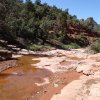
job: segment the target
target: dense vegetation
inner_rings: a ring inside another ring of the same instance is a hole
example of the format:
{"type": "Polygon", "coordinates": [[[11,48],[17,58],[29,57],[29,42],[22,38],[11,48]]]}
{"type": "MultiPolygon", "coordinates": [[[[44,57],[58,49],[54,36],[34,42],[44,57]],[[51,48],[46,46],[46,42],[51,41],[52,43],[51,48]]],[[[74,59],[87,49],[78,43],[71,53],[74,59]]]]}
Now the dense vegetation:
{"type": "Polygon", "coordinates": [[[91,50],[95,51],[95,53],[100,53],[100,39],[96,41],[91,45],[91,50]]]}
{"type": "Polygon", "coordinates": [[[23,2],[23,0],[3,0],[1,1],[0,2],[0,38],[8,41],[11,43],[17,44],[20,45],[25,48],[35,50],[33,49],[38,48],[39,50],[44,47],[46,48],[52,46],[64,49],[69,48],[74,48],[83,47],[88,45],[95,41],[96,39],[100,37],[99,31],[100,33],[100,25],[97,24],[92,17],[85,19],[87,20],[82,19],[80,20],[74,15],[70,15],[68,9],[64,9],[66,10],[64,11],[61,9],[59,9],[55,6],[52,7],[45,3],[43,4],[42,5],[40,0],[36,0],[33,4],[31,0],[26,0],[26,2],[23,2]]]}

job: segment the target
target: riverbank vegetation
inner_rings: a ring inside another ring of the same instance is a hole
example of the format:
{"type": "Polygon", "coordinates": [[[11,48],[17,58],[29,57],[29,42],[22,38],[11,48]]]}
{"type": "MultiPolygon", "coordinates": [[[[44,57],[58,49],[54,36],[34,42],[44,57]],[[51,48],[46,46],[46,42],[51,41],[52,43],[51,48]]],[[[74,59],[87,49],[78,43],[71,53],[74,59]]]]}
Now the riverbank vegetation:
{"type": "Polygon", "coordinates": [[[76,15],[72,15],[69,13],[69,9],[67,8],[64,10],[60,9],[55,6],[50,6],[46,3],[42,4],[40,0],[36,0],[34,3],[30,0],[26,0],[24,3],[23,0],[3,0],[1,1],[0,2],[0,39],[2,39],[9,42],[9,43],[17,45],[23,48],[34,50],[39,50],[43,48],[47,48],[54,47],[63,49],[70,48],[74,48],[85,47],[91,44],[99,38],[100,38],[100,25],[96,23],[92,17],[87,18],[86,20],[82,19],[78,19],[76,15]]]}
{"type": "Polygon", "coordinates": [[[96,41],[91,45],[91,49],[96,53],[99,53],[100,51],[100,39],[96,41]]]}

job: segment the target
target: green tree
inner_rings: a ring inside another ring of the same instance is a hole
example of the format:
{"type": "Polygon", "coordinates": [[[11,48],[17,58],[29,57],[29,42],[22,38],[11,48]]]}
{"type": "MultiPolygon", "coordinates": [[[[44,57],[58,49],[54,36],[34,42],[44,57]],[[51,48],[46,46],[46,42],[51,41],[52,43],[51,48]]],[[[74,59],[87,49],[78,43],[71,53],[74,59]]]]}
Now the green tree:
{"type": "Polygon", "coordinates": [[[36,0],[35,3],[37,5],[41,5],[41,0],[36,0]]]}
{"type": "Polygon", "coordinates": [[[31,0],[26,0],[26,4],[25,2],[26,6],[26,10],[33,12],[35,11],[34,6],[34,5],[31,0]]]}

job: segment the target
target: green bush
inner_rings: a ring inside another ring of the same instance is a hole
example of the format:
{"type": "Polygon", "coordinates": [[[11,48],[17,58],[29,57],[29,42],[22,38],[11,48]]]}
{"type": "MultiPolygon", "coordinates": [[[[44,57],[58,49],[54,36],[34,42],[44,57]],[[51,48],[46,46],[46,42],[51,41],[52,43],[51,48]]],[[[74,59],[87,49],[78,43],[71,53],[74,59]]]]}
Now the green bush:
{"type": "Polygon", "coordinates": [[[28,46],[28,50],[29,49],[33,51],[43,51],[50,50],[51,47],[50,46],[42,45],[40,45],[32,44],[28,46]]]}
{"type": "Polygon", "coordinates": [[[80,45],[81,47],[89,45],[89,40],[88,42],[87,36],[86,38],[83,34],[82,36],[83,33],[78,33],[81,35],[76,36],[76,43],[80,45]]]}
{"type": "Polygon", "coordinates": [[[77,49],[81,47],[77,44],[75,43],[71,43],[68,45],[67,45],[62,46],[66,49],[77,49]]]}
{"type": "Polygon", "coordinates": [[[91,49],[96,53],[100,53],[100,39],[96,41],[95,40],[94,44],[91,45],[91,49]]]}

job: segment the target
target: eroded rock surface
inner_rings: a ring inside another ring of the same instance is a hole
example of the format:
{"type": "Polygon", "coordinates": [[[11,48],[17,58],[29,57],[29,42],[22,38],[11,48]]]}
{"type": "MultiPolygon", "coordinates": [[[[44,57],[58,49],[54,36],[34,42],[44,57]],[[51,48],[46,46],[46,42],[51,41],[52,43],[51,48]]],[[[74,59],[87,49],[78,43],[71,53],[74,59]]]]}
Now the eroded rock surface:
{"type": "Polygon", "coordinates": [[[72,81],[72,82],[67,85],[62,89],[60,94],[56,94],[50,99],[53,100],[95,100],[100,100],[100,53],[96,54],[89,54],[84,51],[87,49],[74,49],[70,51],[60,50],[53,50],[49,52],[45,52],[52,55],[54,55],[53,56],[49,58],[47,57],[41,57],[36,59],[36,60],[40,60],[40,62],[34,65],[40,68],[43,68],[48,69],[55,73],[56,72],[65,71],[69,71],[70,69],[75,70],[78,72],[81,72],[86,75],[82,75],[80,78],[80,79],[72,81]]]}
{"type": "Polygon", "coordinates": [[[53,50],[45,53],[48,54],[46,53],[53,55],[52,57],[40,57],[35,60],[41,60],[39,61],[41,62],[34,65],[40,68],[45,68],[50,70],[54,72],[61,71],[66,71],[70,69],[74,69],[78,72],[82,72],[87,75],[89,75],[94,74],[97,69],[100,69],[100,53],[92,55],[91,54],[87,54],[85,51],[85,49],[74,49],[70,51],[60,50],[53,50]]]}

